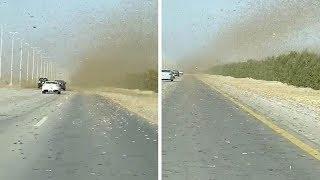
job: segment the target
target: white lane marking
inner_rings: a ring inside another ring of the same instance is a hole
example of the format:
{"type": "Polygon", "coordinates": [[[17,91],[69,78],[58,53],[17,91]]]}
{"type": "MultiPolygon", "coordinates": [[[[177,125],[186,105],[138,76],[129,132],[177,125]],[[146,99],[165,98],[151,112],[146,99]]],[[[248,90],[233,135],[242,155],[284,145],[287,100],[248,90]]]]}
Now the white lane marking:
{"type": "Polygon", "coordinates": [[[33,126],[37,127],[41,126],[48,118],[46,115],[45,117],[44,117],[36,124],[33,126]]]}
{"type": "Polygon", "coordinates": [[[56,106],[59,107],[64,103],[60,103],[56,106]]]}

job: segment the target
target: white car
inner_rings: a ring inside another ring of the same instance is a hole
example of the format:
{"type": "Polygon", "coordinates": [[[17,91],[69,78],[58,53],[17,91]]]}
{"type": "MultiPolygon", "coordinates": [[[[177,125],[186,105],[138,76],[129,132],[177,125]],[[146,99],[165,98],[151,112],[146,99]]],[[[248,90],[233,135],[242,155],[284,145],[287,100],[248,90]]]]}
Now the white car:
{"type": "Polygon", "coordinates": [[[183,73],[182,70],[181,72],[180,70],[179,73],[182,77],[183,73]]]}
{"type": "Polygon", "coordinates": [[[168,80],[173,81],[174,77],[174,76],[171,70],[162,70],[161,77],[162,75],[162,80],[168,80]]]}
{"type": "Polygon", "coordinates": [[[58,82],[54,81],[46,81],[42,86],[42,93],[44,94],[48,93],[52,93],[61,94],[61,87],[58,82]]]}

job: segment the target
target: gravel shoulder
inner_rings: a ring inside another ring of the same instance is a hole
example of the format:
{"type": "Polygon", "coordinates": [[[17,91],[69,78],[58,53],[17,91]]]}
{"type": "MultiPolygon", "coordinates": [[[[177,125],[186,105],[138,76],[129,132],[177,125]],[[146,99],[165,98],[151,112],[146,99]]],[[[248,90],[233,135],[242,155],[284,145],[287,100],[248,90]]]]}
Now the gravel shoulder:
{"type": "Polygon", "coordinates": [[[113,101],[118,104],[132,112],[142,117],[152,124],[158,124],[158,120],[157,113],[158,115],[157,106],[158,101],[157,100],[158,94],[151,91],[131,90],[127,89],[115,88],[101,88],[99,89],[92,90],[90,91],[86,91],[86,93],[92,94],[97,94],[112,100],[113,101]]]}
{"type": "Polygon", "coordinates": [[[301,138],[309,140],[311,143],[320,147],[320,119],[319,115],[320,111],[320,92],[309,88],[300,88],[288,85],[278,82],[273,82],[260,80],[256,80],[248,78],[237,78],[215,75],[200,74],[195,76],[200,80],[213,88],[217,88],[222,91],[244,103],[255,110],[271,118],[275,122],[301,137],[301,138]]]}

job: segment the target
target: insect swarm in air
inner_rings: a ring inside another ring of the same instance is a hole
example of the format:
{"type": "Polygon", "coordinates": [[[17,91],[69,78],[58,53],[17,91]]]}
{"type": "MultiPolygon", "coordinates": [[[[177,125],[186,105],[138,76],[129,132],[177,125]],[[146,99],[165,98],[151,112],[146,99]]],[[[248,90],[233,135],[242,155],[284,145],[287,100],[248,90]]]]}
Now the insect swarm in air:
{"type": "Polygon", "coordinates": [[[302,0],[282,1],[278,0],[270,2],[260,1],[249,2],[243,11],[237,11],[236,18],[225,17],[228,21],[219,28],[218,32],[209,39],[207,45],[200,50],[193,53],[188,56],[188,66],[193,67],[198,66],[200,70],[205,70],[211,66],[233,62],[241,62],[250,59],[262,59],[271,56],[275,56],[292,51],[303,51],[306,49],[316,50],[319,42],[318,38],[311,38],[315,33],[313,29],[319,29],[318,17],[320,16],[320,6],[319,1],[313,0],[302,0]]]}
{"type": "Polygon", "coordinates": [[[138,89],[157,90],[157,26],[156,1],[134,1],[128,0],[121,3],[117,12],[114,12],[102,22],[95,25],[90,33],[94,38],[89,42],[81,43],[86,46],[86,50],[81,52],[82,62],[73,74],[71,78],[74,85],[82,88],[103,87],[110,86],[114,87],[138,89]]]}

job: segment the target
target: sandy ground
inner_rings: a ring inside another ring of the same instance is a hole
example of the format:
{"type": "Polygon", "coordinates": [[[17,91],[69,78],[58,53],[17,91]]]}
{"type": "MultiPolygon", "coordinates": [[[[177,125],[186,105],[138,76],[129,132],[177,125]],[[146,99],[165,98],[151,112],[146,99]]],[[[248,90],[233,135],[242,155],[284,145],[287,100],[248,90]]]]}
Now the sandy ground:
{"type": "Polygon", "coordinates": [[[101,95],[110,99],[124,107],[133,112],[144,118],[153,124],[157,124],[158,122],[157,113],[158,115],[157,106],[157,93],[150,91],[132,90],[116,88],[100,88],[89,92],[88,90],[88,93],[93,93],[101,95]]]}
{"type": "Polygon", "coordinates": [[[247,78],[237,78],[222,76],[201,74],[203,75],[196,75],[197,78],[210,86],[221,90],[267,116],[273,119],[277,123],[302,136],[314,143],[320,146],[320,91],[315,90],[308,88],[300,88],[277,82],[258,80],[247,78]]]}
{"type": "Polygon", "coordinates": [[[314,106],[320,108],[320,91],[309,88],[299,88],[292,86],[279,82],[273,81],[269,81],[257,80],[249,78],[237,78],[221,76],[201,75],[202,79],[213,82],[214,81],[216,85],[220,84],[224,84],[226,83],[238,88],[242,90],[249,90],[256,93],[262,94],[269,97],[276,97],[281,99],[290,100],[308,105],[314,106]]]}

